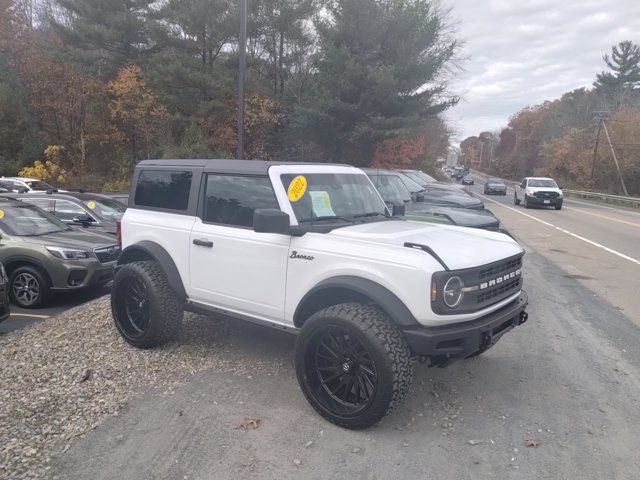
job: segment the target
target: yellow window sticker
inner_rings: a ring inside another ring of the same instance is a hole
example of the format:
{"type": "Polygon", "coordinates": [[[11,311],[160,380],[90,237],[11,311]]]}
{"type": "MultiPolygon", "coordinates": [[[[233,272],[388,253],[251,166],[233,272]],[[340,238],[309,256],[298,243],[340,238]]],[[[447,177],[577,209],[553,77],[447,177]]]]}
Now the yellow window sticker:
{"type": "Polygon", "coordinates": [[[294,178],[291,182],[288,188],[288,197],[291,202],[295,202],[301,199],[306,191],[307,185],[307,181],[305,177],[301,175],[294,178]]]}
{"type": "Polygon", "coordinates": [[[0,219],[2,219],[4,217],[5,213],[3,210],[0,210],[0,219]]]}
{"type": "Polygon", "coordinates": [[[95,201],[91,200],[87,203],[88,208],[93,209],[91,210],[95,209],[96,205],[95,201]]]}

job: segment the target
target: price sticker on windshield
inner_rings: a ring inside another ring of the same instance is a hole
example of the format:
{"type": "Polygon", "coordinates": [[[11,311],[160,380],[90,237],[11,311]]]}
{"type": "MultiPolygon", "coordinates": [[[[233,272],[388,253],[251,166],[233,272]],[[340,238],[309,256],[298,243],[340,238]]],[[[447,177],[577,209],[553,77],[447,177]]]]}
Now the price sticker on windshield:
{"type": "Polygon", "coordinates": [[[96,205],[95,201],[91,200],[87,203],[88,208],[93,210],[94,208],[95,210],[96,205]]]}
{"type": "Polygon", "coordinates": [[[295,202],[301,199],[306,191],[307,185],[307,181],[305,177],[301,175],[294,178],[291,182],[288,188],[288,197],[291,202],[295,202]]]}
{"type": "Polygon", "coordinates": [[[5,213],[3,210],[0,210],[0,219],[2,219],[4,217],[5,213]]]}

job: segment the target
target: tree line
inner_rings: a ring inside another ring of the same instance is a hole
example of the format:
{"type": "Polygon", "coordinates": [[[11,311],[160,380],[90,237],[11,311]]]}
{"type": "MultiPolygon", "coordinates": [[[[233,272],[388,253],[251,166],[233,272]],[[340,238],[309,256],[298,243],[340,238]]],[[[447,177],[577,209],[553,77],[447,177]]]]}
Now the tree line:
{"type": "MultiPolygon", "coordinates": [[[[125,187],[135,162],[147,158],[233,157],[237,142],[238,2],[221,0],[0,0],[0,175],[33,174],[66,185],[118,190],[125,187]]],[[[414,164],[431,171],[437,157],[445,154],[450,133],[439,114],[459,101],[447,86],[456,67],[459,45],[445,12],[436,1],[424,0],[251,0],[247,28],[246,158],[352,163],[356,165],[408,166],[414,164]]]]}
{"type": "Polygon", "coordinates": [[[581,88],[564,94],[558,99],[525,108],[511,117],[506,127],[496,132],[483,132],[478,136],[467,137],[461,144],[462,161],[479,165],[480,169],[505,178],[517,180],[530,175],[552,176],[566,188],[625,194],[620,179],[622,175],[629,195],[640,195],[640,46],[630,41],[624,41],[612,47],[611,53],[602,56],[607,70],[598,73],[591,88],[581,88]],[[613,156],[614,152],[621,168],[619,176],[613,156]]]}

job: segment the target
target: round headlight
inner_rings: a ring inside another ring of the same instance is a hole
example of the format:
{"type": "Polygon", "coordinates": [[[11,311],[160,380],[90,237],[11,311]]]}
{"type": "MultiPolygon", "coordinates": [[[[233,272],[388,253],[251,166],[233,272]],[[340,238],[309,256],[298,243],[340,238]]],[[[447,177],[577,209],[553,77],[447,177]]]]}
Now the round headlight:
{"type": "Polygon", "coordinates": [[[459,305],[462,300],[463,296],[463,292],[462,290],[464,286],[463,280],[458,276],[452,276],[445,284],[443,290],[443,295],[445,304],[450,308],[454,308],[459,305]]]}

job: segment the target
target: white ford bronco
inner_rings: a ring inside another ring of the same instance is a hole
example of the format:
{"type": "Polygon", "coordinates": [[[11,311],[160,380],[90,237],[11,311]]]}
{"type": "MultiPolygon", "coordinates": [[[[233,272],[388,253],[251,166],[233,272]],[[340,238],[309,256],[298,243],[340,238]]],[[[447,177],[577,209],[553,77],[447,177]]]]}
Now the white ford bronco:
{"type": "Polygon", "coordinates": [[[367,176],[357,168],[343,165],[227,160],[145,160],[136,166],[127,210],[120,225],[119,236],[123,248],[113,286],[111,304],[116,327],[128,343],[140,348],[156,347],[176,337],[184,310],[220,314],[288,330],[296,334],[295,366],[301,390],[315,410],[335,424],[354,429],[370,427],[403,401],[410,389],[413,374],[412,362],[415,357],[434,366],[444,366],[455,360],[478,355],[490,348],[504,333],[526,321],[527,295],[522,289],[522,247],[503,233],[411,221],[392,215],[367,176]]]}

